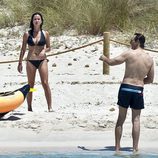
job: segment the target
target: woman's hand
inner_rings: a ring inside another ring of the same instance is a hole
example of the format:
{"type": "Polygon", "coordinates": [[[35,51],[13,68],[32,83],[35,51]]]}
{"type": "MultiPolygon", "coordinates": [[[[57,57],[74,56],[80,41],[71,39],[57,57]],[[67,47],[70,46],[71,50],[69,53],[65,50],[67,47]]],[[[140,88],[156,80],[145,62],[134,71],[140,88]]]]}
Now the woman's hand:
{"type": "Polygon", "coordinates": [[[38,58],[42,60],[42,59],[46,58],[46,55],[45,48],[38,54],[38,58]]]}
{"type": "Polygon", "coordinates": [[[19,62],[18,67],[17,69],[19,73],[22,73],[22,69],[23,69],[22,63],[20,63],[19,62]]]}

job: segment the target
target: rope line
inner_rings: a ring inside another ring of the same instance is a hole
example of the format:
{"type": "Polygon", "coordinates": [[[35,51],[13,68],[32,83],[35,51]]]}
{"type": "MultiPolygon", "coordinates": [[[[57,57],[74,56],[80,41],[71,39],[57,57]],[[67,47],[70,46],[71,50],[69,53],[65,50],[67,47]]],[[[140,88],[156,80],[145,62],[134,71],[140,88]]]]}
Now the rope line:
{"type": "Polygon", "coordinates": [[[110,39],[110,41],[116,43],[127,46],[129,47],[130,45],[126,43],[117,41],[110,39]]]}
{"type": "MultiPolygon", "coordinates": [[[[12,63],[20,61],[18,60],[9,60],[7,61],[0,61],[0,64],[12,63]]],[[[25,61],[25,60],[26,59],[22,60],[25,61]]]]}
{"type": "MultiPolygon", "coordinates": [[[[101,40],[98,40],[94,42],[87,44],[83,45],[79,47],[74,48],[67,50],[55,53],[49,54],[46,56],[48,57],[57,55],[66,53],[72,51],[72,52],[79,49],[92,45],[100,42],[104,40],[103,39],[99,39],[101,40]]],[[[20,61],[18,60],[11,60],[9,61],[0,61],[0,64],[12,63],[20,61]]],[[[26,59],[22,60],[25,61],[26,61],[26,59]]]]}
{"type": "Polygon", "coordinates": [[[100,42],[104,40],[102,39],[88,44],[83,45],[79,47],[74,48],[67,50],[55,53],[47,55],[47,57],[56,55],[63,54],[68,52],[73,51],[86,47],[100,42]]]}
{"type": "MultiPolygon", "coordinates": [[[[83,45],[79,47],[74,48],[67,50],[62,51],[60,52],[48,54],[47,57],[58,55],[73,51],[86,47],[100,42],[104,40],[105,39],[101,39],[99,40],[98,40],[94,42],[92,42],[88,44],[83,45]]],[[[1,61],[0,60],[0,64],[12,63],[20,61],[17,59],[15,60],[1,61]]],[[[117,41],[112,39],[110,39],[110,41],[116,43],[127,46],[127,47],[131,46],[129,44],[122,42],[117,41]]],[[[145,48],[145,50],[158,53],[158,50],[156,50],[145,48]]],[[[23,61],[26,61],[26,59],[23,59],[23,61]]]]}
{"type": "MultiPolygon", "coordinates": [[[[129,44],[117,41],[110,39],[110,41],[120,44],[127,46],[131,46],[129,44]]],[[[158,53],[158,50],[148,49],[149,48],[144,48],[144,50],[145,50],[158,53]]]]}

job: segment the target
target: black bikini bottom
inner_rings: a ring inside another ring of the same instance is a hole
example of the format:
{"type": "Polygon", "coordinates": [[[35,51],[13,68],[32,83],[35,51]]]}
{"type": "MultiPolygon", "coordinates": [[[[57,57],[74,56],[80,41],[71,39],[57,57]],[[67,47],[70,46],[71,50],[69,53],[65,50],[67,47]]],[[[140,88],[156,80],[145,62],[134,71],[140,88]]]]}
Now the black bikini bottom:
{"type": "Polygon", "coordinates": [[[35,67],[37,68],[35,69],[38,69],[40,65],[45,59],[41,60],[27,60],[35,67]]]}

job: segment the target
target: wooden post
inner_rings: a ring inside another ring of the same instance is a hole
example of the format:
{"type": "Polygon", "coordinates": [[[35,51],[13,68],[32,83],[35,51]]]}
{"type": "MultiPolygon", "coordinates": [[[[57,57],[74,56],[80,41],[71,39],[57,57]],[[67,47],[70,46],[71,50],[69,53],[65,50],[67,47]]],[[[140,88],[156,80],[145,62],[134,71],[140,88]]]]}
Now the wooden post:
{"type": "MultiPolygon", "coordinates": [[[[109,58],[109,54],[110,44],[110,32],[104,32],[104,37],[103,50],[103,55],[109,58]]],[[[105,74],[109,75],[109,65],[103,62],[103,74],[105,74]]]]}

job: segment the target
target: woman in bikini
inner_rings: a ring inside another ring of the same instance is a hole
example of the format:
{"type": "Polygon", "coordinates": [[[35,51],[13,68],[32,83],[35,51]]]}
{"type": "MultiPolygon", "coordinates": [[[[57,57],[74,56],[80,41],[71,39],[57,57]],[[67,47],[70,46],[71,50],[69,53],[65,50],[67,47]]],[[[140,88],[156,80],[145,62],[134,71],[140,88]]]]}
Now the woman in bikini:
{"type": "MultiPolygon", "coordinates": [[[[43,18],[41,14],[37,12],[32,15],[30,23],[30,29],[29,31],[24,33],[23,37],[23,41],[19,59],[18,70],[21,74],[23,68],[22,63],[24,55],[25,54],[27,45],[28,45],[28,52],[26,66],[26,70],[28,79],[28,83],[33,89],[35,82],[35,78],[37,69],[38,69],[40,76],[42,85],[44,89],[45,94],[48,106],[48,111],[51,112],[52,110],[52,104],[51,91],[48,82],[48,61],[46,57],[46,52],[50,51],[50,40],[49,33],[46,31],[42,30],[43,20],[43,18]]],[[[32,111],[32,93],[29,93],[27,97],[28,109],[28,111],[32,111]]]]}

